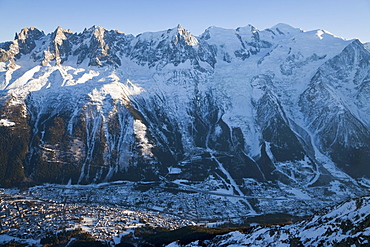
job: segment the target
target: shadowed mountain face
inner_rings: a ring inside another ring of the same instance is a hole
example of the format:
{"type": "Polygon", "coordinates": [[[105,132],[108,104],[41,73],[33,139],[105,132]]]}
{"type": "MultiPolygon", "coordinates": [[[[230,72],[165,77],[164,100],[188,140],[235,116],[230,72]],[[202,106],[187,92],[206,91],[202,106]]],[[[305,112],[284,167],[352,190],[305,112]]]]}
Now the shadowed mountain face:
{"type": "Polygon", "coordinates": [[[58,27],[53,33],[47,35],[35,28],[26,28],[16,35],[14,42],[0,43],[0,186],[8,186],[27,181],[57,183],[77,183],[84,184],[120,180],[147,181],[159,180],[172,181],[180,179],[190,182],[212,183],[216,181],[224,184],[224,190],[237,195],[263,195],[254,188],[277,188],[294,194],[292,188],[307,196],[322,195],[343,197],[356,193],[361,194],[370,183],[370,54],[358,40],[346,41],[321,30],[305,32],[283,24],[261,31],[250,25],[233,30],[214,27],[209,28],[198,38],[180,26],[162,32],[148,33],[133,36],[95,26],[76,34],[58,27]]]}

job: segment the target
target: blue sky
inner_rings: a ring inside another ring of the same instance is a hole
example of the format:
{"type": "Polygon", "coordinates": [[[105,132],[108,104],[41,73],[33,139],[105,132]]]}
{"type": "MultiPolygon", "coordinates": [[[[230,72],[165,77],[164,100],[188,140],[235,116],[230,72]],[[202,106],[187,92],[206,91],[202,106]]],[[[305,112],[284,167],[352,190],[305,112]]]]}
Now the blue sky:
{"type": "Polygon", "coordinates": [[[148,31],[160,31],[175,27],[180,24],[195,35],[200,35],[208,26],[217,26],[227,28],[235,28],[250,24],[261,30],[271,27],[278,23],[284,23],[306,30],[323,29],[347,39],[357,38],[364,42],[370,41],[370,0],[252,0],[134,0],[92,0],[88,1],[76,0],[0,0],[0,42],[13,40],[15,32],[19,32],[24,27],[34,26],[46,33],[52,32],[59,26],[79,33],[85,28],[94,25],[99,25],[109,30],[114,29],[130,34],[137,34],[148,31]]]}

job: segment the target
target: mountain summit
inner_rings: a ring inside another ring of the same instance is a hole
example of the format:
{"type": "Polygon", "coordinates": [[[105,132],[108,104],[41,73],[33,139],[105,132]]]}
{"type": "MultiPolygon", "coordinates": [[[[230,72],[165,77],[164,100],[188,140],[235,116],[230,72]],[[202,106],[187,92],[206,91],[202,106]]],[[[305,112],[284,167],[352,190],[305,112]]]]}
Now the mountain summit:
{"type": "MultiPolygon", "coordinates": [[[[318,204],[364,194],[370,186],[370,54],[358,40],[344,40],[322,30],[304,31],[282,23],[262,31],[250,25],[233,29],[210,27],[198,38],[180,26],[160,32],[149,32],[134,36],[96,26],[74,33],[59,27],[48,35],[35,28],[26,28],[16,35],[13,42],[0,43],[0,185],[5,186],[34,182],[85,184],[119,180],[148,181],[176,184],[185,182],[213,193],[224,193],[245,198],[285,197],[317,201],[318,204]]],[[[244,200],[251,214],[257,210],[278,210],[283,205],[244,200]]],[[[303,203],[292,205],[295,210],[316,206],[303,203]]]]}

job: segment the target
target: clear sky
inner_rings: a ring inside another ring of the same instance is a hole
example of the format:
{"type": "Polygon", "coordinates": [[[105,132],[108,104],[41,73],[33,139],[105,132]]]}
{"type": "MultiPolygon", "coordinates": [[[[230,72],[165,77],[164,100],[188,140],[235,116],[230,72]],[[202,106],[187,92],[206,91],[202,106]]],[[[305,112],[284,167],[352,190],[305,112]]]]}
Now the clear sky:
{"type": "Polygon", "coordinates": [[[13,40],[15,32],[19,32],[24,27],[34,26],[46,33],[52,32],[59,26],[65,29],[70,29],[74,32],[82,32],[84,28],[94,25],[99,25],[109,30],[114,29],[130,34],[137,34],[148,31],[160,31],[175,27],[179,24],[195,35],[200,35],[208,26],[215,26],[227,28],[236,28],[250,24],[261,30],[271,27],[278,23],[285,23],[306,30],[323,29],[347,39],[357,38],[364,42],[370,42],[370,0],[87,0],[0,0],[0,42],[13,40]]]}

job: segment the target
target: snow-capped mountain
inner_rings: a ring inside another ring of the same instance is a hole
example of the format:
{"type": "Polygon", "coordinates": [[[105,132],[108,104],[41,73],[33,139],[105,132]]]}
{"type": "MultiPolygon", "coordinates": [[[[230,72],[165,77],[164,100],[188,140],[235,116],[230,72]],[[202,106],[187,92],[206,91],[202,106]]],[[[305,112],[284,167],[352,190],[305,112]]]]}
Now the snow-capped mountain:
{"type": "MultiPolygon", "coordinates": [[[[46,35],[36,28],[23,28],[13,41],[0,44],[0,181],[3,187],[25,181],[60,183],[94,183],[118,180],[151,181],[185,181],[189,184],[200,183],[208,190],[241,196],[264,197],[292,196],[304,200],[341,200],[350,196],[364,194],[370,187],[370,54],[358,40],[343,40],[323,30],[306,31],[283,24],[261,31],[250,25],[233,30],[211,27],[197,38],[180,26],[165,31],[145,33],[135,36],[94,26],[78,34],[58,27],[54,32],[46,35]]],[[[260,210],[264,205],[253,202],[260,210]]]]}

